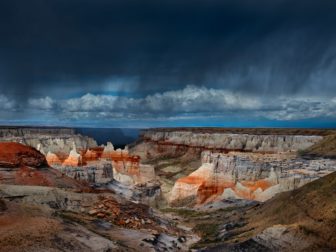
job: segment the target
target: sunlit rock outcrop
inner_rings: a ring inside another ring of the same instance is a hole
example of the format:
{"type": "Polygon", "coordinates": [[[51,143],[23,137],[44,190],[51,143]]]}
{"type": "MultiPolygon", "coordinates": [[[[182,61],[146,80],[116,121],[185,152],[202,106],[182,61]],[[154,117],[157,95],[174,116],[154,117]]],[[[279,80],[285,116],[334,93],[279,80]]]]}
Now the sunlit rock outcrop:
{"type": "Polygon", "coordinates": [[[117,153],[116,152],[112,143],[111,142],[107,142],[107,145],[105,146],[104,147],[102,155],[102,158],[112,158],[113,154],[117,153]]]}
{"type": "Polygon", "coordinates": [[[81,155],[77,152],[75,143],[73,143],[73,147],[69,154],[68,158],[64,160],[63,164],[64,166],[68,166],[77,167],[82,165],[82,159],[81,155]]]}
{"type": "Polygon", "coordinates": [[[99,159],[99,153],[95,150],[88,149],[84,154],[83,157],[84,160],[89,162],[90,161],[94,161],[99,159]]]}
{"type": "Polygon", "coordinates": [[[72,179],[62,175],[59,171],[48,166],[45,156],[35,149],[34,148],[17,143],[7,142],[9,143],[0,143],[0,184],[20,185],[43,186],[62,187],[67,188],[82,189],[87,188],[82,184],[72,179]]]}
{"type": "Polygon", "coordinates": [[[46,154],[41,144],[39,143],[36,148],[36,149],[44,155],[46,155],[46,154]]]}
{"type": "Polygon", "coordinates": [[[143,183],[155,179],[155,174],[154,167],[150,165],[146,165],[140,164],[140,156],[130,156],[128,153],[128,149],[120,150],[122,149],[118,149],[112,153],[110,157],[112,161],[114,172],[115,179],[123,183],[128,184],[132,184],[143,183]]]}
{"type": "Polygon", "coordinates": [[[153,166],[140,164],[140,156],[129,155],[128,148],[122,149],[119,148],[115,150],[112,143],[108,142],[106,146],[92,148],[83,151],[79,151],[74,142],[72,149],[68,155],[64,158],[49,151],[46,157],[49,164],[60,170],[67,175],[78,180],[84,180],[93,183],[106,183],[114,179],[124,184],[131,185],[148,182],[155,179],[155,172],[153,166]]]}
{"type": "Polygon", "coordinates": [[[55,154],[49,151],[46,156],[46,159],[49,165],[51,166],[58,165],[62,165],[62,162],[60,158],[55,154]]]}

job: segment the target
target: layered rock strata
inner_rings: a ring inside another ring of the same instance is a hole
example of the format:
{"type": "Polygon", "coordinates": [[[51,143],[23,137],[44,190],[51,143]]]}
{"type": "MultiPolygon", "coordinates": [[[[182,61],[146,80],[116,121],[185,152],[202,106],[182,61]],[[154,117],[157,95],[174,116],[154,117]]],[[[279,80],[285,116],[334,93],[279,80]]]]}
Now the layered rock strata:
{"type": "Polygon", "coordinates": [[[232,152],[225,154],[206,151],[202,153],[202,163],[201,167],[186,177],[178,179],[173,188],[170,195],[170,200],[173,205],[194,204],[201,204],[206,202],[228,198],[238,198],[262,201],[266,200],[281,192],[295,189],[305,184],[330,173],[336,170],[336,161],[327,159],[311,160],[300,159],[295,156],[284,153],[270,154],[244,153],[240,152],[232,152]]]}
{"type": "Polygon", "coordinates": [[[114,179],[127,185],[132,185],[140,183],[145,183],[155,179],[154,166],[140,164],[140,157],[129,155],[127,147],[124,149],[119,149],[115,150],[112,143],[107,143],[107,145],[103,147],[98,147],[79,152],[78,153],[75,143],[67,158],[63,161],[58,155],[48,152],[47,157],[48,163],[68,176],[80,180],[84,180],[93,183],[106,183],[111,181],[114,179]]]}
{"type": "Polygon", "coordinates": [[[82,160],[82,156],[77,152],[75,143],[73,143],[73,147],[69,154],[68,158],[64,160],[63,165],[66,166],[71,166],[75,167],[80,166],[83,164],[82,160]]]}
{"type": "Polygon", "coordinates": [[[2,127],[0,130],[0,142],[16,142],[33,147],[37,149],[42,153],[46,155],[49,152],[56,154],[60,157],[64,159],[69,154],[73,146],[74,142],[79,150],[85,150],[91,148],[97,147],[97,142],[93,139],[89,137],[80,135],[76,133],[75,129],[67,128],[40,128],[18,127],[2,127]]]}
{"type": "Polygon", "coordinates": [[[114,178],[112,165],[110,162],[106,162],[100,161],[101,162],[90,163],[89,165],[81,166],[73,167],[75,166],[56,166],[55,168],[67,176],[80,181],[85,181],[90,183],[91,184],[102,184],[111,182],[114,178]]]}
{"type": "Polygon", "coordinates": [[[141,139],[144,143],[149,142],[154,145],[172,145],[174,146],[205,149],[221,151],[230,151],[234,150],[238,151],[251,152],[274,153],[288,151],[295,151],[307,148],[320,141],[323,137],[316,135],[311,136],[303,135],[264,135],[242,134],[220,133],[202,133],[190,131],[171,131],[147,130],[142,133],[141,139]]]}

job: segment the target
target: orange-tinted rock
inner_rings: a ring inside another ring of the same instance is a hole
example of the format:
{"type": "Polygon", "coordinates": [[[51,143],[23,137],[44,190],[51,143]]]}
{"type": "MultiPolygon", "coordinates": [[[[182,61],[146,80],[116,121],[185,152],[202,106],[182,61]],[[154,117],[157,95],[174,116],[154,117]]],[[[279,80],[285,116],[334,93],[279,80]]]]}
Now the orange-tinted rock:
{"type": "Polygon", "coordinates": [[[51,152],[48,152],[46,156],[46,159],[48,163],[50,166],[57,165],[62,165],[62,162],[60,158],[55,154],[51,152]]]}
{"type": "Polygon", "coordinates": [[[216,173],[214,164],[204,163],[200,168],[189,175],[189,176],[178,179],[173,188],[170,195],[170,202],[174,205],[178,205],[181,203],[186,204],[201,204],[223,198],[230,197],[254,200],[258,195],[260,193],[273,186],[272,179],[267,179],[252,181],[234,181],[231,177],[216,173]]]}
{"type": "Polygon", "coordinates": [[[113,166],[116,171],[124,174],[140,176],[139,164],[140,166],[140,158],[137,156],[129,157],[131,156],[125,155],[113,155],[112,160],[113,166]]]}
{"type": "Polygon", "coordinates": [[[99,156],[97,152],[93,150],[87,150],[83,156],[83,159],[86,161],[94,161],[98,160],[99,156]]]}
{"type": "Polygon", "coordinates": [[[259,188],[263,190],[263,191],[267,189],[273,185],[269,182],[269,181],[265,179],[266,180],[250,181],[242,181],[241,184],[246,187],[253,192],[257,190],[259,188]]]}
{"type": "Polygon", "coordinates": [[[116,151],[115,152],[114,147],[111,142],[108,142],[106,146],[105,146],[102,154],[102,158],[111,159],[114,154],[116,151]]]}
{"type": "Polygon", "coordinates": [[[112,161],[113,167],[117,173],[119,173],[130,176],[140,176],[140,157],[138,156],[130,156],[127,148],[126,146],[124,150],[120,149],[115,150],[113,145],[109,142],[108,142],[106,146],[104,148],[103,152],[101,156],[103,159],[107,159],[112,161]]]}
{"type": "Polygon", "coordinates": [[[88,172],[88,168],[93,168],[99,169],[105,165],[101,164],[108,163],[112,164],[115,175],[115,179],[121,182],[126,180],[132,183],[142,183],[151,180],[155,178],[154,167],[144,166],[140,167],[140,156],[130,156],[127,147],[122,150],[120,149],[114,150],[113,144],[109,142],[106,147],[101,147],[85,150],[80,150],[78,154],[75,144],[69,155],[65,158],[61,158],[59,153],[53,155],[48,153],[47,158],[50,165],[66,166],[79,167],[83,166],[82,170],[76,174],[72,171],[68,171],[67,175],[78,178],[79,173],[82,180],[88,179],[89,175],[81,176],[82,175],[88,172]]]}
{"type": "Polygon", "coordinates": [[[186,177],[181,178],[176,181],[180,183],[193,184],[197,184],[201,185],[205,183],[205,179],[201,177],[195,176],[188,176],[186,177]]]}
{"type": "Polygon", "coordinates": [[[208,187],[212,181],[211,176],[211,172],[212,166],[209,164],[203,164],[200,168],[189,175],[189,176],[178,179],[175,184],[171,192],[170,197],[170,203],[178,205],[181,201],[185,204],[193,203],[202,202],[207,198],[209,194],[213,194],[216,189],[208,187]]]}
{"type": "Polygon", "coordinates": [[[72,150],[71,150],[69,155],[67,159],[65,161],[64,159],[63,165],[66,166],[71,166],[75,167],[79,166],[83,164],[82,162],[82,158],[80,154],[76,152],[76,147],[74,146],[72,150]]]}

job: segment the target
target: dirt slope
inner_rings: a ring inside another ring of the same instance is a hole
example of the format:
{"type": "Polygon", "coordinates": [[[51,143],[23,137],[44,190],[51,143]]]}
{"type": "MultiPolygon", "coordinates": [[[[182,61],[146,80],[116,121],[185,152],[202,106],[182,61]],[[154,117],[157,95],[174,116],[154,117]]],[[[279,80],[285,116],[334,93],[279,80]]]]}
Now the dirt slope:
{"type": "Polygon", "coordinates": [[[315,144],[306,150],[302,151],[300,154],[304,156],[318,157],[331,158],[336,158],[336,134],[332,134],[334,135],[329,135],[324,137],[323,140],[315,144]]]}
{"type": "Polygon", "coordinates": [[[245,217],[248,224],[239,231],[248,231],[250,237],[260,236],[255,239],[260,241],[262,237],[264,243],[267,235],[271,238],[277,237],[280,247],[284,245],[280,243],[289,243],[287,247],[285,246],[283,250],[292,249],[310,251],[323,251],[327,250],[332,251],[336,251],[336,238],[335,234],[336,228],[336,173],[333,173],[308,184],[296,190],[290,192],[282,193],[263,204],[251,209],[247,212],[245,217]]]}
{"type": "Polygon", "coordinates": [[[205,215],[203,214],[198,218],[193,218],[192,222],[197,224],[195,230],[201,232],[202,240],[194,246],[202,251],[270,251],[336,251],[336,207],[336,171],[322,178],[309,183],[302,187],[292,191],[279,194],[264,203],[249,205],[236,208],[232,210],[221,209],[214,212],[209,212],[205,215]],[[204,232],[204,230],[211,230],[208,232],[204,232]]]}

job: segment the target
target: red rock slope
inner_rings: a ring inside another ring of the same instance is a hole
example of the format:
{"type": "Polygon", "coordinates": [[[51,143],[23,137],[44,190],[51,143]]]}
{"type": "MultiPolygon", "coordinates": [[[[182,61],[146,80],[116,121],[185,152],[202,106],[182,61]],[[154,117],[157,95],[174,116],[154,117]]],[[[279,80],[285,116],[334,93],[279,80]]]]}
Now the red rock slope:
{"type": "Polygon", "coordinates": [[[0,167],[17,167],[28,166],[36,168],[48,166],[47,162],[43,154],[31,147],[26,146],[18,143],[8,142],[0,143],[0,167]]]}
{"type": "Polygon", "coordinates": [[[29,185],[58,187],[84,190],[89,189],[80,182],[72,179],[64,175],[58,171],[48,166],[45,156],[35,149],[34,148],[17,143],[9,142],[4,143],[0,143],[0,183],[3,184],[29,185]]]}

